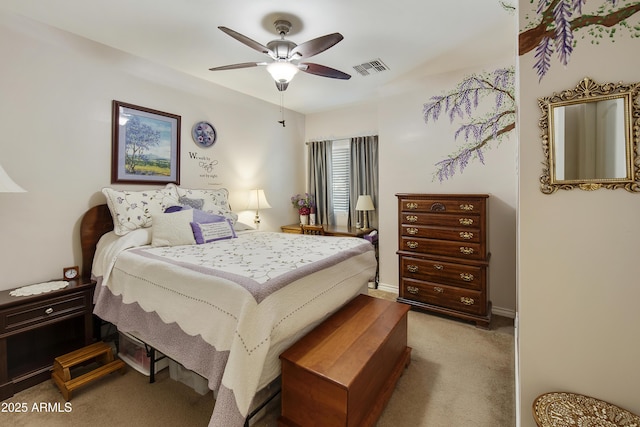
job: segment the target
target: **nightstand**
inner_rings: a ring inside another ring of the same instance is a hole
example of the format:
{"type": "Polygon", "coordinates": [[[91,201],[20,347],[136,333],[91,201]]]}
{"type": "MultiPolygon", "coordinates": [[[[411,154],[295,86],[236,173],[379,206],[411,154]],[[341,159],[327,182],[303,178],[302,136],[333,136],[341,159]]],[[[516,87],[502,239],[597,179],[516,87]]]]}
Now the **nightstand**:
{"type": "Polygon", "coordinates": [[[51,378],[51,374],[54,358],[93,343],[92,315],[95,281],[81,280],[69,281],[69,285],[62,289],[36,295],[15,297],[10,295],[10,290],[0,291],[0,400],[6,399],[20,391],[51,378]]]}

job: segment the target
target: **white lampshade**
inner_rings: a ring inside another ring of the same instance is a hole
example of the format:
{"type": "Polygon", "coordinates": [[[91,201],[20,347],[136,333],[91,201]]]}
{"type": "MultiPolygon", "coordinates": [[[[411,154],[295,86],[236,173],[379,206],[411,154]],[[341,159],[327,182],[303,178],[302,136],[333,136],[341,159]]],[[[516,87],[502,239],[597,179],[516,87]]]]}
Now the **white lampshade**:
{"type": "Polygon", "coordinates": [[[266,66],[267,70],[275,81],[281,83],[289,83],[293,78],[298,71],[298,67],[291,63],[286,61],[277,61],[271,63],[266,66]]]}
{"type": "Polygon", "coordinates": [[[248,205],[247,209],[254,210],[267,209],[271,207],[266,199],[263,189],[256,189],[250,191],[248,205]]]}
{"type": "Polygon", "coordinates": [[[369,229],[368,216],[367,211],[375,210],[371,197],[368,195],[360,195],[358,198],[355,209],[358,211],[363,211],[363,229],[365,230],[369,229]]]}
{"type": "Polygon", "coordinates": [[[371,197],[368,195],[360,195],[358,198],[357,203],[355,209],[359,211],[368,211],[375,210],[371,197]]]}
{"type": "Polygon", "coordinates": [[[0,164],[0,192],[25,192],[25,190],[18,185],[10,178],[0,164]]]}
{"type": "Polygon", "coordinates": [[[271,207],[265,197],[264,190],[260,189],[256,189],[249,192],[249,197],[247,209],[253,210],[255,209],[256,213],[254,218],[254,222],[258,228],[260,224],[259,209],[267,209],[271,208],[271,207]]]}

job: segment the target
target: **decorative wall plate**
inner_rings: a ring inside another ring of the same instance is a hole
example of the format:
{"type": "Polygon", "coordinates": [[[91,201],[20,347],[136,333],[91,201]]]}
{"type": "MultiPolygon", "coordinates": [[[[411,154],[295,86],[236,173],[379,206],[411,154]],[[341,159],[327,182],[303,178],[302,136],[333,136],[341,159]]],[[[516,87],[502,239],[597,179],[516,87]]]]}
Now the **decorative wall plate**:
{"type": "Polygon", "coordinates": [[[192,137],[195,143],[200,146],[205,148],[213,145],[216,141],[217,137],[217,133],[215,129],[211,123],[204,121],[202,121],[195,124],[192,129],[192,137]]]}

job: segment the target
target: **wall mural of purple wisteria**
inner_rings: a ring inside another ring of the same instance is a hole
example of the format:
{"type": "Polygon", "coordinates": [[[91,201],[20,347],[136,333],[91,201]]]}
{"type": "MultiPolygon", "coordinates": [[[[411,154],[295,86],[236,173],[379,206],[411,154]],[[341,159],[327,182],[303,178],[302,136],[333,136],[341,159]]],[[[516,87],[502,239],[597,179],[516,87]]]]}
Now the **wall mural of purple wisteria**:
{"type": "MultiPolygon", "coordinates": [[[[525,18],[531,22],[519,35],[519,56],[535,51],[534,67],[540,82],[547,73],[551,67],[554,53],[560,63],[566,67],[569,63],[571,55],[578,44],[578,35],[582,40],[589,39],[591,44],[598,44],[606,38],[614,42],[615,38],[625,36],[633,38],[640,37],[640,27],[638,15],[634,16],[640,9],[640,1],[616,0],[602,0],[598,1],[590,0],[587,6],[587,0],[537,0],[537,8],[525,18]]],[[[536,0],[529,0],[532,4],[536,0]]]]}
{"type": "Polygon", "coordinates": [[[515,72],[514,66],[472,75],[465,77],[456,88],[443,95],[432,97],[423,107],[423,116],[426,124],[437,121],[443,112],[448,113],[449,120],[453,123],[457,119],[465,121],[455,132],[454,139],[461,137],[464,141],[457,151],[435,164],[436,168],[434,175],[440,182],[452,178],[457,170],[462,173],[470,161],[477,160],[484,164],[483,152],[493,143],[498,143],[509,133],[515,129],[516,115],[515,96],[514,92],[515,72]],[[481,113],[477,116],[478,111],[488,110],[482,100],[491,99],[494,104],[489,113],[481,113]]]}

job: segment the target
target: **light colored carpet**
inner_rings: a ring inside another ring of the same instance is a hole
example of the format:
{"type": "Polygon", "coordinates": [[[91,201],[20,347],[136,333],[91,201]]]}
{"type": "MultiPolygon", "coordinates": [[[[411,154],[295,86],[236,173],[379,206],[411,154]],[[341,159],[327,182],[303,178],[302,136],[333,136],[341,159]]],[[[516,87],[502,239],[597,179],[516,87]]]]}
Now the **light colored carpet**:
{"type": "MultiPolygon", "coordinates": [[[[515,427],[514,337],[512,320],[495,316],[490,331],[479,329],[470,324],[411,310],[408,320],[408,344],[413,348],[410,365],[400,379],[393,395],[378,423],[377,427],[448,427],[452,426],[479,427],[515,427]]],[[[0,425],[33,427],[136,426],[207,426],[214,404],[212,394],[200,395],[187,386],[170,378],[168,368],[157,375],[155,384],[148,384],[148,378],[129,368],[125,375],[113,374],[77,391],[65,413],[65,401],[52,382],[47,381],[17,394],[4,402],[0,414],[0,425]],[[18,407],[26,407],[26,412],[20,413],[4,411],[18,407]],[[45,412],[36,411],[42,404],[49,407],[45,412]]],[[[280,401],[276,397],[262,418],[251,424],[257,427],[276,427],[280,401]]],[[[370,294],[388,299],[395,299],[395,295],[371,289],[370,294]]]]}

